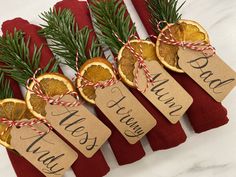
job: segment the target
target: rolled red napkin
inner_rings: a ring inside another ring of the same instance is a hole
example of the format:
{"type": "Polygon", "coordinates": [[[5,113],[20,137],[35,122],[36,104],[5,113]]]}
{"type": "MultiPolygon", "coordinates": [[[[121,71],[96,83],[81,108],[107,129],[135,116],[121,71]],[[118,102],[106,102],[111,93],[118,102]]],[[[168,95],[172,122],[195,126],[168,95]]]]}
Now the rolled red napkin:
{"type": "MultiPolygon", "coordinates": [[[[96,107],[96,111],[97,115],[103,123],[104,123],[112,130],[112,134],[109,139],[109,143],[113,151],[119,165],[123,165],[127,164],[132,163],[142,158],[145,154],[145,153],[142,146],[140,142],[135,143],[137,144],[132,145],[127,142],[127,141],[123,136],[113,125],[105,115],[96,107]]],[[[64,0],[60,2],[59,2],[54,6],[57,10],[60,9],[69,9],[74,15],[77,23],[80,29],[86,26],[90,29],[94,29],[93,28],[91,21],[89,10],[86,2],[83,2],[75,0],[64,0]]],[[[95,37],[95,33],[93,31],[90,35],[90,40],[88,44],[88,50],[90,47],[91,43],[91,39],[95,37]]]]}
{"type": "MultiPolygon", "coordinates": [[[[15,172],[18,177],[29,177],[33,176],[38,177],[43,177],[44,175],[38,170],[29,162],[24,158],[15,152],[7,149],[7,152],[10,160],[15,172]],[[23,169],[25,170],[22,170],[23,169]]],[[[24,99],[21,92],[20,88],[16,81],[15,81],[12,79],[7,77],[8,80],[10,80],[10,85],[13,92],[14,98],[20,99],[22,100],[24,99]]]]}
{"type": "MultiPolygon", "coordinates": [[[[169,72],[185,89],[192,97],[193,99],[193,103],[189,109],[188,108],[187,114],[190,122],[193,128],[196,133],[200,133],[211,129],[219,127],[225,124],[227,124],[228,120],[227,115],[227,110],[223,107],[221,103],[217,102],[209,95],[195,82],[187,75],[169,71],[169,72]]],[[[149,35],[157,35],[154,31],[151,22],[150,23],[151,15],[148,9],[147,3],[149,0],[146,1],[142,0],[132,0],[133,4],[139,15],[149,35]]],[[[155,40],[152,42],[156,42],[155,40]]]]}
{"type": "MultiPolygon", "coordinates": [[[[175,124],[171,124],[162,114],[151,102],[147,100],[145,96],[136,89],[129,88],[134,95],[142,104],[152,115],[157,121],[157,125],[149,132],[147,133],[147,137],[151,147],[154,151],[159,150],[172,148],[186,141],[186,135],[180,123],[175,124]]],[[[129,15],[128,10],[125,15],[129,15]]],[[[93,1],[89,1],[90,4],[93,1]]]]}
{"type": "MultiPolygon", "coordinates": [[[[38,170],[28,161],[24,158],[15,152],[11,150],[7,150],[8,155],[12,165],[14,169],[17,176],[18,177],[33,177],[31,176],[38,177],[44,177],[44,175],[38,170]]],[[[19,86],[14,80],[10,79],[10,85],[13,91],[14,97],[15,98],[23,100],[23,95],[22,97],[21,91],[19,86]]]]}
{"type": "MultiPolygon", "coordinates": [[[[31,24],[30,24],[25,20],[19,18],[15,18],[17,19],[10,20],[3,23],[2,28],[3,33],[7,33],[5,31],[14,32],[14,28],[15,28],[24,32],[26,41],[30,36],[30,53],[32,56],[34,49],[34,45],[35,45],[39,48],[42,44],[44,45],[42,49],[41,54],[40,67],[44,68],[53,57],[53,55],[47,45],[46,39],[38,35],[38,32],[41,28],[38,26],[31,24]]],[[[83,177],[100,177],[106,175],[109,171],[110,170],[108,164],[107,164],[101,151],[100,150],[91,158],[87,158],[81,153],[78,150],[74,148],[74,149],[78,154],[78,158],[72,166],[72,168],[76,176],[83,177]]],[[[66,141],[63,137],[60,136],[60,137],[66,141]]]]}

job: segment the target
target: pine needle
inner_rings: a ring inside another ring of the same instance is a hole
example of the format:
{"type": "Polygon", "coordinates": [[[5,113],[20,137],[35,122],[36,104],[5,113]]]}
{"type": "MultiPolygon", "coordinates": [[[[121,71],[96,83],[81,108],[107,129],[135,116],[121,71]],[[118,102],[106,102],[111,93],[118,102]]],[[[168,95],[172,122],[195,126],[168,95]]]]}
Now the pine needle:
{"type": "Polygon", "coordinates": [[[109,46],[112,51],[114,54],[118,54],[119,51],[123,44],[119,42],[115,34],[117,34],[120,39],[125,42],[127,42],[130,36],[136,33],[136,29],[131,20],[131,16],[127,15],[127,11],[126,7],[123,3],[122,0],[110,0],[102,1],[92,0],[90,7],[93,16],[95,20],[93,22],[95,26],[101,32],[99,33],[98,34],[99,38],[104,45],[109,46]]]}
{"type": "Polygon", "coordinates": [[[65,59],[66,64],[75,70],[76,54],[78,52],[79,61],[78,65],[81,66],[86,60],[90,58],[102,56],[101,47],[96,39],[92,39],[92,43],[89,50],[89,54],[86,54],[86,49],[88,46],[88,41],[91,31],[86,27],[79,30],[79,27],[75,20],[74,16],[70,10],[66,9],[62,10],[50,9],[49,11],[41,14],[40,18],[47,23],[44,25],[40,25],[44,28],[40,32],[40,34],[45,36],[49,41],[49,46],[54,54],[65,59]]]}
{"type": "Polygon", "coordinates": [[[0,99],[11,98],[13,97],[13,92],[10,86],[10,83],[8,79],[7,81],[4,77],[4,73],[2,72],[0,72],[0,91],[1,89],[0,95],[0,99]]]}
{"type": "MultiPolygon", "coordinates": [[[[7,33],[5,37],[0,37],[0,62],[4,63],[0,70],[15,80],[20,84],[24,86],[28,78],[32,77],[34,73],[40,66],[40,62],[41,52],[43,45],[39,48],[38,49],[35,45],[34,48],[33,56],[31,58],[30,55],[29,49],[30,37],[25,43],[23,32],[14,30],[14,34],[11,34],[7,33]]],[[[56,62],[50,70],[51,71],[47,71],[53,62],[53,60],[51,60],[48,64],[42,71],[42,73],[47,72],[56,72],[58,68],[58,63],[56,62]]]]}
{"type": "MultiPolygon", "coordinates": [[[[157,25],[159,21],[166,21],[169,23],[176,23],[177,21],[181,19],[181,15],[179,12],[180,8],[181,9],[185,2],[183,2],[178,8],[178,0],[148,0],[147,2],[148,8],[150,12],[151,16],[150,22],[152,23],[153,29],[158,35],[159,33],[159,31],[157,29],[157,25]]],[[[163,24],[161,27],[161,29],[165,27],[163,24]]]]}

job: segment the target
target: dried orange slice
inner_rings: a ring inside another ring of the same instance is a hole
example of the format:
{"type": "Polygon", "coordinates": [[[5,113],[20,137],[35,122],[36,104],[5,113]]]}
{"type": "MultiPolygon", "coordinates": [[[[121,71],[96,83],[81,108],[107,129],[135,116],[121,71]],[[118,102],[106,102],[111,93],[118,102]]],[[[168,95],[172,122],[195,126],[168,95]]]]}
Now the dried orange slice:
{"type": "MultiPolygon", "coordinates": [[[[80,71],[81,76],[89,81],[93,83],[96,83],[102,81],[106,81],[114,77],[115,77],[115,72],[114,74],[113,69],[111,63],[107,61],[107,60],[103,58],[98,57],[96,58],[90,59],[88,60],[81,66],[80,71]]],[[[95,100],[96,96],[94,87],[92,86],[86,86],[82,88],[80,88],[81,84],[84,84],[84,81],[79,78],[77,80],[77,85],[79,89],[79,91],[82,97],[87,101],[92,104],[95,104],[95,100]]]]}
{"type": "MultiPolygon", "coordinates": [[[[45,95],[52,97],[58,95],[62,95],[70,91],[75,91],[75,89],[72,82],[67,78],[64,75],[56,73],[46,73],[48,74],[43,74],[38,77],[37,76],[37,81],[40,83],[42,91],[43,91],[45,95]]],[[[38,118],[45,118],[46,114],[45,107],[47,103],[47,102],[30,91],[27,91],[25,100],[28,108],[33,115],[38,118]]],[[[33,81],[30,85],[29,87],[31,90],[34,89],[35,82],[33,81]]]]}
{"type": "MultiPolygon", "coordinates": [[[[208,35],[206,31],[201,25],[196,22],[188,20],[181,20],[176,23],[170,25],[170,29],[171,33],[175,39],[179,41],[198,42],[204,42],[209,43],[209,39],[208,35]]],[[[156,44],[156,50],[157,56],[163,65],[169,69],[174,71],[177,72],[181,73],[185,72],[178,66],[178,55],[177,55],[179,47],[178,46],[168,45],[160,41],[160,39],[164,39],[163,35],[159,34],[156,44]]],[[[168,36],[169,31],[167,26],[161,31],[168,36]]]]}
{"type": "MultiPolygon", "coordinates": [[[[9,98],[0,101],[0,116],[1,118],[5,118],[10,120],[14,120],[29,119],[34,118],[34,117],[29,111],[27,108],[25,101],[11,98],[9,98]]],[[[0,136],[0,144],[10,149],[13,149],[10,144],[11,139],[11,135],[10,134],[11,128],[9,128],[4,134],[3,136],[0,136]]],[[[7,126],[6,124],[0,123],[0,133],[5,131],[5,130],[7,126]]]]}
{"type": "MultiPolygon", "coordinates": [[[[137,58],[131,53],[130,49],[129,49],[124,46],[120,49],[118,56],[118,71],[121,77],[125,83],[132,87],[136,86],[135,85],[133,81],[134,81],[134,76],[133,71],[135,67],[136,66],[134,66],[137,60],[137,58]]],[[[141,54],[141,50],[139,49],[142,49],[142,56],[144,60],[149,60],[147,61],[154,60],[158,60],[156,53],[155,44],[149,41],[143,40],[132,40],[131,39],[130,44],[134,49],[137,53],[141,54]]]]}

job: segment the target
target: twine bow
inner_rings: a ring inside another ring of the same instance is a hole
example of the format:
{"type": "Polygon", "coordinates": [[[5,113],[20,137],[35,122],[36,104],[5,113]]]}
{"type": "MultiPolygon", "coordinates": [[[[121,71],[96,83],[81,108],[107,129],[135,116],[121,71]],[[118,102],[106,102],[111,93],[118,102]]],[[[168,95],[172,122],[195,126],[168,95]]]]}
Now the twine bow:
{"type": "Polygon", "coordinates": [[[145,92],[148,87],[149,87],[149,83],[153,84],[153,80],[151,75],[147,67],[147,66],[144,61],[143,56],[142,58],[143,50],[141,44],[141,40],[136,36],[135,35],[131,35],[128,39],[126,43],[122,41],[122,40],[115,32],[114,34],[120,43],[121,42],[124,46],[125,48],[129,49],[129,50],[132,54],[137,60],[138,64],[138,67],[134,75],[134,83],[137,89],[141,92],[145,92]],[[147,80],[146,85],[144,90],[140,90],[140,88],[138,86],[138,76],[139,70],[143,70],[147,80]],[[136,52],[134,48],[132,47],[130,42],[132,38],[134,38],[140,42],[139,48],[140,52],[141,53],[136,52]]]}
{"type": "Polygon", "coordinates": [[[69,91],[66,93],[61,95],[57,98],[53,98],[47,95],[42,91],[41,86],[39,82],[36,78],[37,73],[42,69],[39,69],[41,68],[37,69],[32,77],[27,80],[26,86],[27,90],[33,93],[47,102],[53,105],[58,105],[68,107],[74,107],[78,106],[82,104],[78,99],[73,102],[67,102],[62,100],[62,99],[64,96],[69,94],[78,98],[78,93],[73,91],[69,91]],[[31,89],[29,86],[29,85],[32,80],[34,83],[34,87],[31,89]]]}
{"type": "Polygon", "coordinates": [[[40,135],[42,135],[46,133],[48,133],[53,129],[49,122],[45,119],[35,119],[27,121],[19,121],[11,120],[4,118],[0,118],[0,123],[7,125],[6,129],[2,132],[1,133],[0,135],[3,136],[9,129],[10,128],[14,126],[21,128],[21,127],[28,126],[34,131],[40,135]],[[49,128],[47,132],[44,132],[40,131],[33,126],[37,124],[42,124],[40,123],[46,124],[48,127],[49,128]]]}
{"type": "MultiPolygon", "coordinates": [[[[210,44],[208,44],[202,41],[198,42],[180,41],[176,40],[173,35],[171,31],[171,27],[169,23],[165,21],[161,21],[159,23],[158,21],[157,27],[158,31],[159,31],[161,36],[165,38],[164,39],[162,38],[158,39],[162,42],[169,45],[177,46],[185,48],[188,48],[192,50],[199,51],[203,52],[204,55],[208,57],[214,56],[215,54],[215,48],[210,44]],[[167,26],[168,33],[164,33],[161,27],[163,24],[167,26]],[[207,53],[207,51],[209,51],[212,53],[207,53]]],[[[152,37],[154,37],[153,35],[152,37]]]]}

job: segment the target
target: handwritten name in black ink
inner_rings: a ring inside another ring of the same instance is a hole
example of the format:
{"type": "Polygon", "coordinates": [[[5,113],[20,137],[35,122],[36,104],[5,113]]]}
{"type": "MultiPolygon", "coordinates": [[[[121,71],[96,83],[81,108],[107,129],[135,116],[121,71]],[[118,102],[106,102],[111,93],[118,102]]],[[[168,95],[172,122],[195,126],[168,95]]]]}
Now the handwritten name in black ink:
{"type": "Polygon", "coordinates": [[[41,146],[37,146],[40,141],[43,141],[48,144],[53,145],[53,143],[49,142],[45,139],[45,137],[47,135],[46,133],[43,135],[39,135],[28,137],[21,137],[19,138],[23,141],[26,141],[33,140],[32,143],[30,143],[25,152],[32,153],[36,156],[38,162],[42,163],[44,166],[45,167],[41,170],[45,173],[48,174],[61,175],[60,172],[65,169],[64,168],[63,165],[58,163],[58,159],[60,159],[64,157],[65,155],[64,153],[56,154],[58,155],[53,154],[48,150],[41,146]]]}
{"type": "Polygon", "coordinates": [[[110,100],[108,101],[106,106],[111,109],[113,108],[115,109],[115,113],[118,117],[120,122],[124,124],[130,128],[126,130],[125,129],[124,134],[128,137],[139,137],[139,136],[144,134],[144,132],[142,128],[139,124],[139,122],[134,119],[136,118],[132,116],[133,109],[129,109],[122,105],[122,103],[126,98],[126,97],[118,87],[114,87],[111,89],[111,93],[114,94],[115,92],[119,92],[120,94],[120,96],[116,99],[118,100],[110,100]]]}
{"type": "Polygon", "coordinates": [[[177,104],[175,100],[176,100],[175,97],[171,96],[171,93],[167,91],[165,91],[165,85],[171,80],[167,79],[158,79],[161,77],[162,73],[158,73],[156,74],[152,74],[153,82],[154,80],[154,85],[152,86],[151,87],[150,91],[154,93],[158,101],[162,102],[165,105],[170,109],[169,114],[171,116],[179,116],[180,114],[179,112],[182,110],[183,106],[179,104],[177,104]]]}
{"type": "Polygon", "coordinates": [[[224,89],[224,86],[231,84],[234,80],[235,82],[235,78],[231,78],[224,80],[223,80],[219,78],[215,78],[214,76],[214,72],[210,70],[207,69],[208,63],[209,63],[209,59],[213,59],[212,58],[203,56],[205,57],[201,57],[194,59],[190,60],[186,63],[189,63],[192,68],[196,69],[201,71],[201,74],[199,76],[203,81],[204,83],[208,84],[208,86],[211,90],[212,88],[213,93],[218,94],[222,93],[224,89]]]}
{"type": "Polygon", "coordinates": [[[78,140],[81,145],[85,145],[86,150],[90,151],[94,149],[94,148],[98,146],[96,143],[97,143],[97,137],[90,137],[90,135],[88,131],[86,131],[86,127],[83,124],[84,121],[86,121],[86,118],[79,115],[76,115],[80,112],[77,110],[70,110],[66,107],[65,106],[66,111],[62,113],[58,114],[58,113],[51,112],[51,116],[58,116],[65,115],[65,117],[64,117],[60,120],[59,125],[64,127],[64,130],[70,132],[71,134],[71,136],[78,138],[78,140]],[[76,120],[75,118],[76,116],[76,120]]]}

